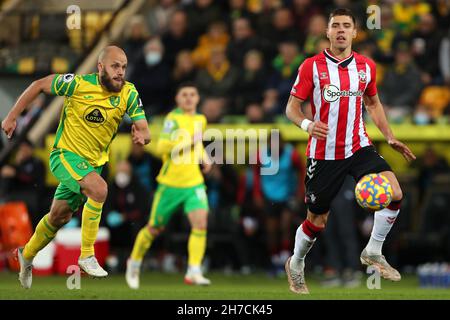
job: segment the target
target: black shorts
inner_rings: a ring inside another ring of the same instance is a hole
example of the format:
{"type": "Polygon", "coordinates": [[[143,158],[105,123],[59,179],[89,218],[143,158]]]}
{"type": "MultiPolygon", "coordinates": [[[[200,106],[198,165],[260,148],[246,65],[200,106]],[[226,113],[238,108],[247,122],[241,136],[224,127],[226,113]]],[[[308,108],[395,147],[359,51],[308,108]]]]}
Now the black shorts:
{"type": "Polygon", "coordinates": [[[371,173],[378,173],[384,171],[393,171],[388,164],[378,153],[373,146],[368,146],[360,149],[349,158],[341,160],[317,160],[309,158],[307,161],[307,169],[305,179],[306,189],[305,202],[311,212],[315,214],[323,214],[329,211],[330,204],[340,189],[347,175],[351,175],[357,183],[364,175],[371,173]]]}

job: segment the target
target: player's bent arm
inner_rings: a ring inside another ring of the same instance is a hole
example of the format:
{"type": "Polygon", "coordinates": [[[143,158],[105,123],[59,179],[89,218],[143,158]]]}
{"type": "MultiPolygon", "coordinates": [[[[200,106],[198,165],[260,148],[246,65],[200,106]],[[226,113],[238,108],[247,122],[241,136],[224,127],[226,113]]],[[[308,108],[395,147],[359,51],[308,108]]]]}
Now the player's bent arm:
{"type": "Polygon", "coordinates": [[[161,154],[166,154],[171,153],[176,147],[175,151],[188,150],[193,144],[194,143],[190,140],[181,138],[180,136],[177,140],[171,140],[167,138],[161,138],[161,136],[158,140],[157,147],[157,153],[163,155],[161,154]]]}
{"type": "Polygon", "coordinates": [[[387,120],[383,107],[379,98],[378,93],[372,96],[364,95],[364,102],[366,109],[371,117],[375,124],[383,134],[387,141],[394,139],[394,136],[392,131],[387,120]]]}
{"type": "Polygon", "coordinates": [[[166,154],[171,152],[171,151],[177,143],[176,141],[172,141],[167,139],[162,139],[161,137],[158,141],[157,146],[157,153],[163,155],[161,154],[166,154]]]}
{"type": "Polygon", "coordinates": [[[24,91],[20,96],[13,107],[7,116],[16,119],[22,112],[42,91],[47,94],[51,94],[51,86],[53,79],[55,75],[53,74],[46,77],[33,81],[24,91]]]}
{"type": "Polygon", "coordinates": [[[301,104],[305,101],[292,95],[289,98],[286,109],[286,116],[296,125],[313,137],[317,139],[325,139],[328,133],[328,125],[320,121],[314,121],[309,120],[301,110],[301,104]]]}
{"type": "Polygon", "coordinates": [[[135,130],[136,132],[133,134],[135,135],[140,139],[144,140],[142,141],[144,145],[148,144],[151,140],[150,132],[149,130],[147,121],[143,119],[142,119],[134,122],[135,130]]]}
{"type": "Polygon", "coordinates": [[[172,133],[161,133],[159,140],[158,138],[157,151],[158,154],[162,154],[171,153],[174,148],[177,148],[177,150],[186,150],[194,146],[199,142],[201,142],[202,137],[200,136],[197,137],[195,136],[192,137],[185,134],[184,135],[182,130],[176,138],[172,137],[172,133]]]}
{"type": "Polygon", "coordinates": [[[301,105],[304,101],[304,100],[294,97],[296,96],[290,95],[286,108],[286,114],[287,118],[295,124],[295,125],[300,126],[302,122],[306,117],[301,110],[301,105]]]}
{"type": "Polygon", "coordinates": [[[200,148],[200,159],[202,166],[202,171],[204,174],[208,174],[211,171],[212,167],[212,161],[208,154],[207,153],[202,143],[198,143],[198,148],[200,148]]]}
{"type": "Polygon", "coordinates": [[[5,132],[10,139],[16,127],[16,119],[23,111],[41,92],[45,92],[47,94],[51,94],[51,87],[53,79],[56,76],[53,74],[48,76],[32,82],[24,91],[17,100],[15,104],[6,117],[2,123],[2,128],[5,132]]]}
{"type": "Polygon", "coordinates": [[[416,159],[416,157],[412,151],[404,144],[396,139],[390,127],[388,122],[382,105],[377,94],[372,96],[364,95],[364,103],[368,112],[376,125],[385,137],[388,143],[391,147],[397,151],[402,154],[407,161],[411,161],[416,159]]]}

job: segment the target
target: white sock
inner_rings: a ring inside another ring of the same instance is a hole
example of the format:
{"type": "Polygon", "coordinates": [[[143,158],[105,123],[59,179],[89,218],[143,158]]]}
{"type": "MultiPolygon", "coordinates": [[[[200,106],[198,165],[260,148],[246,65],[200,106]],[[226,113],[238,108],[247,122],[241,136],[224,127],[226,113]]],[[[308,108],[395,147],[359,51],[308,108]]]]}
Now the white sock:
{"type": "Polygon", "coordinates": [[[382,247],[387,235],[391,229],[398,215],[399,210],[393,210],[386,208],[385,209],[378,211],[374,213],[374,223],[370,239],[365,249],[369,255],[382,255],[382,247]]]}
{"type": "Polygon", "coordinates": [[[201,273],[201,266],[188,266],[188,274],[194,274],[201,273]]]}
{"type": "Polygon", "coordinates": [[[130,258],[130,263],[132,267],[140,268],[142,263],[142,261],[134,260],[130,258]]]}
{"type": "Polygon", "coordinates": [[[302,224],[300,225],[296,231],[294,251],[293,257],[291,258],[290,265],[291,269],[299,269],[304,267],[304,259],[306,255],[309,251],[313,245],[316,239],[311,239],[303,230],[302,224]]]}

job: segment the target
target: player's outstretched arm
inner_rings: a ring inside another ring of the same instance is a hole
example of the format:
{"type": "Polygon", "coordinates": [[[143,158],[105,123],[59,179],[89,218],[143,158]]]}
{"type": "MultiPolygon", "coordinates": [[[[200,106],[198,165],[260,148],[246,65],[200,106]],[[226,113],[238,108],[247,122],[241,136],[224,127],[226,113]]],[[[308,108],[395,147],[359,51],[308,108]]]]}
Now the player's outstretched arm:
{"type": "Polygon", "coordinates": [[[16,119],[22,112],[41,92],[45,92],[47,94],[51,94],[51,86],[53,79],[55,75],[53,74],[35,81],[30,84],[27,88],[20,96],[13,107],[10,111],[6,117],[2,122],[2,129],[6,134],[8,138],[11,138],[13,134],[16,127],[16,119]]]}
{"type": "Polygon", "coordinates": [[[131,130],[132,137],[133,143],[137,144],[142,146],[147,144],[150,143],[151,139],[147,121],[142,119],[143,120],[138,120],[133,123],[131,130]]]}
{"type": "Polygon", "coordinates": [[[315,121],[313,122],[306,118],[304,114],[301,110],[301,104],[305,101],[291,95],[288,101],[286,109],[286,115],[288,119],[308,133],[313,137],[317,139],[325,139],[328,133],[328,125],[320,121],[315,121]]]}
{"type": "Polygon", "coordinates": [[[383,107],[377,93],[372,96],[365,95],[363,96],[365,106],[369,114],[373,120],[375,124],[379,129],[382,133],[391,147],[403,155],[405,159],[409,162],[416,159],[416,157],[408,147],[404,144],[396,139],[390,127],[385,114],[383,107]]]}

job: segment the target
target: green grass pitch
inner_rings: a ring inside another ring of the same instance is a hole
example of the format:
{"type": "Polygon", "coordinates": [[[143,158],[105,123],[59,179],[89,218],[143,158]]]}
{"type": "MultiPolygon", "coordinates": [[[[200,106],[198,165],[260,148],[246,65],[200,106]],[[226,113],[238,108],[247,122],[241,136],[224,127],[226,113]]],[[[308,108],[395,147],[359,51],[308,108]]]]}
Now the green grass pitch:
{"type": "Polygon", "coordinates": [[[17,279],[17,274],[8,272],[0,272],[0,300],[15,299],[92,299],[147,299],[170,300],[174,299],[185,300],[278,300],[307,299],[318,300],[322,299],[333,300],[398,300],[431,299],[435,300],[450,299],[450,289],[427,289],[419,288],[416,277],[407,275],[401,282],[396,283],[381,280],[381,289],[367,290],[364,278],[361,287],[352,289],[340,288],[324,288],[320,286],[318,281],[311,277],[307,280],[311,295],[296,295],[289,292],[286,278],[270,278],[264,274],[256,274],[248,276],[235,275],[227,276],[220,273],[208,274],[213,284],[209,287],[200,287],[188,286],[183,284],[183,274],[165,274],[154,272],[147,272],[142,275],[141,282],[141,289],[136,291],[128,289],[123,274],[112,275],[105,279],[93,279],[83,276],[81,280],[81,290],[69,290],[66,286],[67,277],[59,276],[34,277],[32,289],[26,290],[21,288],[17,279]]]}

